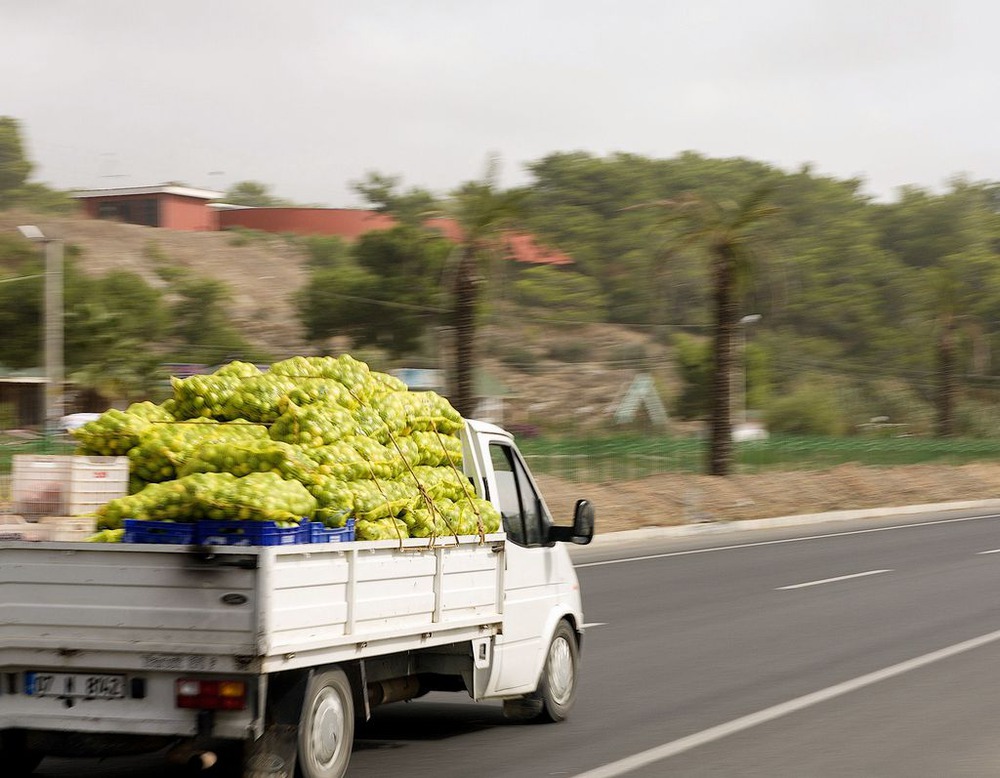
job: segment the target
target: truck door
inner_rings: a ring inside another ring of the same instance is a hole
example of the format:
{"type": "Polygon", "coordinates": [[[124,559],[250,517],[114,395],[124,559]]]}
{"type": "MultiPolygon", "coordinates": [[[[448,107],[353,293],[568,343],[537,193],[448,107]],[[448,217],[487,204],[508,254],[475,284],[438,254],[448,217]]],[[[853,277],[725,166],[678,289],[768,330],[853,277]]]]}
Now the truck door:
{"type": "Polygon", "coordinates": [[[497,438],[489,441],[488,450],[494,482],[491,486],[493,501],[500,511],[507,536],[503,634],[497,638],[498,666],[492,686],[495,692],[510,693],[533,690],[538,677],[549,637],[546,629],[554,609],[576,575],[563,567],[570,563],[562,548],[545,547],[544,543],[552,520],[542,498],[517,450],[508,440],[497,438]]]}

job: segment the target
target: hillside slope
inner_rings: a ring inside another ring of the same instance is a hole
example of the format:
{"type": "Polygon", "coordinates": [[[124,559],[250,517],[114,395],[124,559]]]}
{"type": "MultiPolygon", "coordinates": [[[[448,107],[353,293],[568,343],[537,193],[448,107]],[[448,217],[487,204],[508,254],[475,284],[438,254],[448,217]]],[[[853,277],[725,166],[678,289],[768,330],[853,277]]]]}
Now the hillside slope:
{"type": "MultiPolygon", "coordinates": [[[[248,341],[278,359],[312,352],[293,306],[293,295],[308,279],[305,251],[283,237],[255,233],[252,237],[232,232],[188,232],[82,218],[40,216],[21,212],[4,212],[0,214],[0,230],[13,231],[20,224],[35,224],[83,250],[78,264],[83,272],[97,275],[115,268],[135,272],[155,288],[166,286],[156,268],[175,266],[226,283],[233,293],[229,308],[233,322],[248,341]]],[[[523,310],[493,319],[481,329],[482,364],[503,398],[503,422],[581,431],[607,426],[619,401],[639,372],[651,371],[665,397],[674,383],[666,349],[651,337],[611,325],[552,325],[544,321],[544,311],[535,322],[523,310]]],[[[418,360],[421,367],[447,368],[444,338],[437,349],[418,360]]],[[[486,285],[485,296],[501,292],[486,285]]]]}
{"type": "Polygon", "coordinates": [[[83,252],[78,264],[84,273],[98,275],[115,268],[135,272],[153,287],[161,288],[165,285],[156,272],[158,264],[173,265],[226,283],[233,292],[229,309],[234,323],[250,342],[279,357],[302,353],[306,346],[304,333],[291,304],[291,295],[306,282],[305,255],[291,243],[278,236],[243,239],[233,233],[217,232],[187,232],[81,218],[41,216],[20,212],[0,212],[0,230],[11,231],[21,224],[37,224],[48,235],[61,236],[66,243],[78,246],[83,252]]]}

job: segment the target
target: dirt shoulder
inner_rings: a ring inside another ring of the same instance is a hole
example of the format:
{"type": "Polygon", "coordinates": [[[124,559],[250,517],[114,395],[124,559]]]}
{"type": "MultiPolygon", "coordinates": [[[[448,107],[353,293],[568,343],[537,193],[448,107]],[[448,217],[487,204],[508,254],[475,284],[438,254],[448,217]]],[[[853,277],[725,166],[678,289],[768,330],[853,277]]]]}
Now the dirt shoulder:
{"type": "Polygon", "coordinates": [[[571,515],[576,498],[585,497],[595,505],[598,533],[707,521],[730,521],[847,510],[1000,498],[1000,463],[979,463],[959,466],[918,466],[883,468],[846,465],[823,471],[791,471],[733,475],[725,478],[686,474],[663,474],[637,480],[614,483],[577,483],[546,475],[537,477],[551,511],[560,522],[571,515]]]}

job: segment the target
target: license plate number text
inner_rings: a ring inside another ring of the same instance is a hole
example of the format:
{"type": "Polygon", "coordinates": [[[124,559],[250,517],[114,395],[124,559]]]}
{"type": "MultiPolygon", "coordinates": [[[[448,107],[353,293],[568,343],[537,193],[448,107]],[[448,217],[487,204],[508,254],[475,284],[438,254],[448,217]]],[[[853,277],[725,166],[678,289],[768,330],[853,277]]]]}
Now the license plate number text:
{"type": "Polygon", "coordinates": [[[125,699],[125,676],[119,675],[28,672],[25,676],[25,693],[31,696],[83,699],[125,699]]]}

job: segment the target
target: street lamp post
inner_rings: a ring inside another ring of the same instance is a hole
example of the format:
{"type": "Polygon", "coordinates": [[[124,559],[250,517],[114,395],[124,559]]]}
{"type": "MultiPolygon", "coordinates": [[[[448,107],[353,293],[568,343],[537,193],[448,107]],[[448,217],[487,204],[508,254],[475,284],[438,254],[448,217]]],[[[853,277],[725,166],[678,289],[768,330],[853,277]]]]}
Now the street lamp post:
{"type": "Polygon", "coordinates": [[[741,423],[745,425],[748,421],[748,360],[746,330],[747,326],[754,324],[760,321],[762,317],[760,314],[750,314],[744,316],[739,320],[740,342],[740,348],[741,354],[740,361],[742,374],[740,384],[741,397],[740,408],[740,413],[741,423]]]}
{"type": "Polygon", "coordinates": [[[46,380],[45,403],[45,435],[51,435],[56,431],[58,422],[63,414],[63,375],[64,371],[63,318],[63,243],[61,239],[46,236],[36,225],[25,225],[17,227],[25,238],[42,244],[44,248],[45,271],[44,318],[44,353],[46,380]]]}

